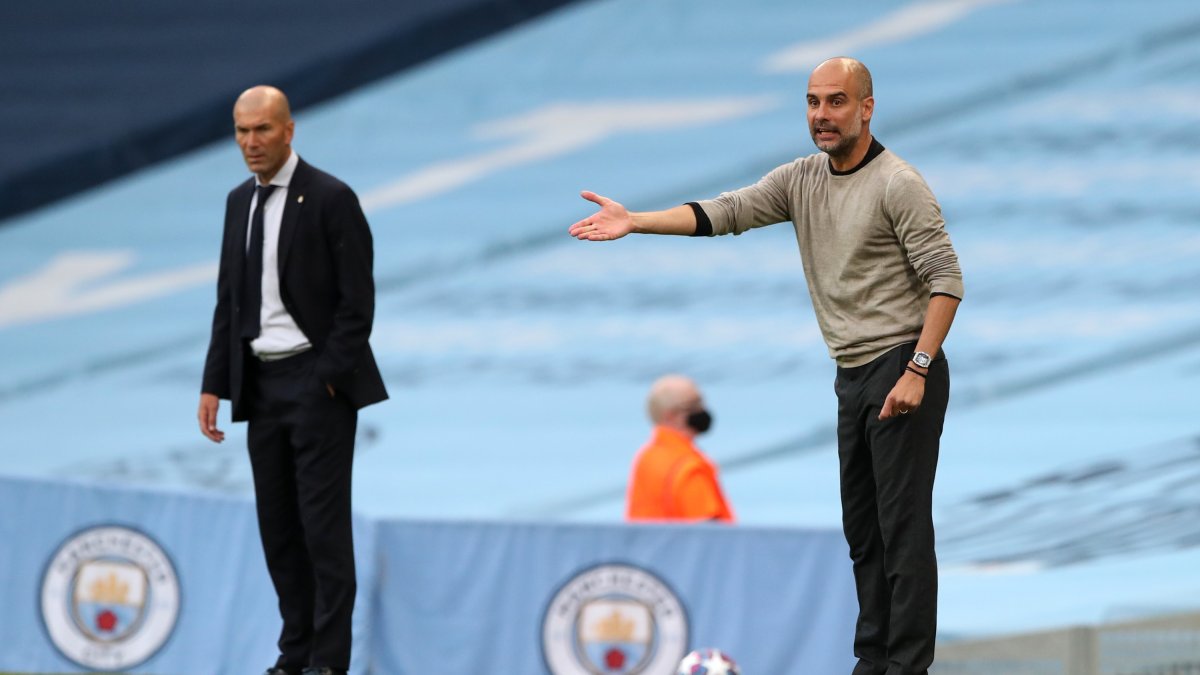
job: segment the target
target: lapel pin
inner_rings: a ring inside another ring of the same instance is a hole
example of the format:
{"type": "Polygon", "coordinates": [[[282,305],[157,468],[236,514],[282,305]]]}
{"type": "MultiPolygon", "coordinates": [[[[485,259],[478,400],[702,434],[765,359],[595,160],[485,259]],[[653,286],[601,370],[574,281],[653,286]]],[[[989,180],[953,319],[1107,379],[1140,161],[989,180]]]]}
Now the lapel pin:
{"type": "Polygon", "coordinates": [[[297,199],[297,203],[302,204],[304,200],[304,196],[303,195],[299,195],[297,199]]]}

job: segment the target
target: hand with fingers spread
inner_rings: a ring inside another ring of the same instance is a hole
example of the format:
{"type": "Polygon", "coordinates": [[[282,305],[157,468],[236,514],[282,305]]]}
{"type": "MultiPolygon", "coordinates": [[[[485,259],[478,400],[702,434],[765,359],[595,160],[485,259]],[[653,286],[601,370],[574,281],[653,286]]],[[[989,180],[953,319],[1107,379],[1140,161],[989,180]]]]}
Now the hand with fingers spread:
{"type": "Polygon", "coordinates": [[[634,224],[632,216],[622,204],[610,199],[589,191],[583,191],[580,196],[602,207],[596,213],[573,224],[568,231],[570,235],[581,240],[602,241],[618,239],[634,231],[634,224]]]}
{"type": "Polygon", "coordinates": [[[878,419],[883,420],[910,413],[919,407],[924,396],[925,380],[921,377],[911,372],[906,371],[887,396],[880,413],[878,419]]]}

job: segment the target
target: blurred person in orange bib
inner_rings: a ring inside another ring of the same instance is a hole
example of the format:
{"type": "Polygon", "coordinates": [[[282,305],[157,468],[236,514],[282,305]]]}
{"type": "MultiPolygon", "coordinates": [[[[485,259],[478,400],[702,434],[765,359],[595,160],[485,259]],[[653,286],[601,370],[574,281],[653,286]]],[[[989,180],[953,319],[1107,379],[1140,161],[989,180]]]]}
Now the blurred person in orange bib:
{"type": "Polygon", "coordinates": [[[695,446],[694,438],[710,429],[713,417],[705,408],[700,391],[693,381],[680,375],[669,375],[661,378],[652,385],[648,400],[648,413],[655,426],[650,440],[639,452],[635,460],[627,494],[627,520],[712,520],[732,522],[734,517],[719,484],[716,465],[695,446]]]}

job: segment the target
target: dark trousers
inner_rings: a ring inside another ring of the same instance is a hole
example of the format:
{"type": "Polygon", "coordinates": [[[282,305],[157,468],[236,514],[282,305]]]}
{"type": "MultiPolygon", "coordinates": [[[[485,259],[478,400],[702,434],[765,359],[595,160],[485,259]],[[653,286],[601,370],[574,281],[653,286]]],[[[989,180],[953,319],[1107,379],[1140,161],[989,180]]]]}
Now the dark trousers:
{"type": "Polygon", "coordinates": [[[255,487],[258,522],[267,566],[278,597],[283,626],[278,645],[281,654],[277,665],[292,672],[308,666],[348,669],[351,649],[351,623],[356,591],[351,515],[351,475],[357,411],[342,395],[332,397],[313,372],[314,359],[311,352],[265,364],[252,359],[247,370],[251,406],[248,431],[248,445],[255,487]]]}
{"type": "Polygon", "coordinates": [[[939,354],[930,367],[921,406],[908,414],[882,421],[877,418],[887,395],[903,374],[916,345],[911,343],[897,347],[863,366],[838,369],[834,388],[838,397],[838,432],[843,524],[853,563],[859,609],[853,648],[858,661],[852,675],[926,675],[934,656],[937,603],[937,573],[932,512],[932,495],[940,440],[949,392],[949,371],[944,355],[939,354]]]}

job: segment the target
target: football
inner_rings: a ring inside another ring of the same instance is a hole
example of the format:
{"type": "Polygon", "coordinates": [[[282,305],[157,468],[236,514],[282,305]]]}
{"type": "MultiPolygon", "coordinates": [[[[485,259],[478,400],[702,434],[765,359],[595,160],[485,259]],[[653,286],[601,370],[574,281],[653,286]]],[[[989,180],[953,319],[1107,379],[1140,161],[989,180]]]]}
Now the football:
{"type": "Polygon", "coordinates": [[[715,648],[703,648],[691,652],[682,659],[676,671],[677,675],[740,675],[741,671],[734,660],[726,654],[715,648]]]}

